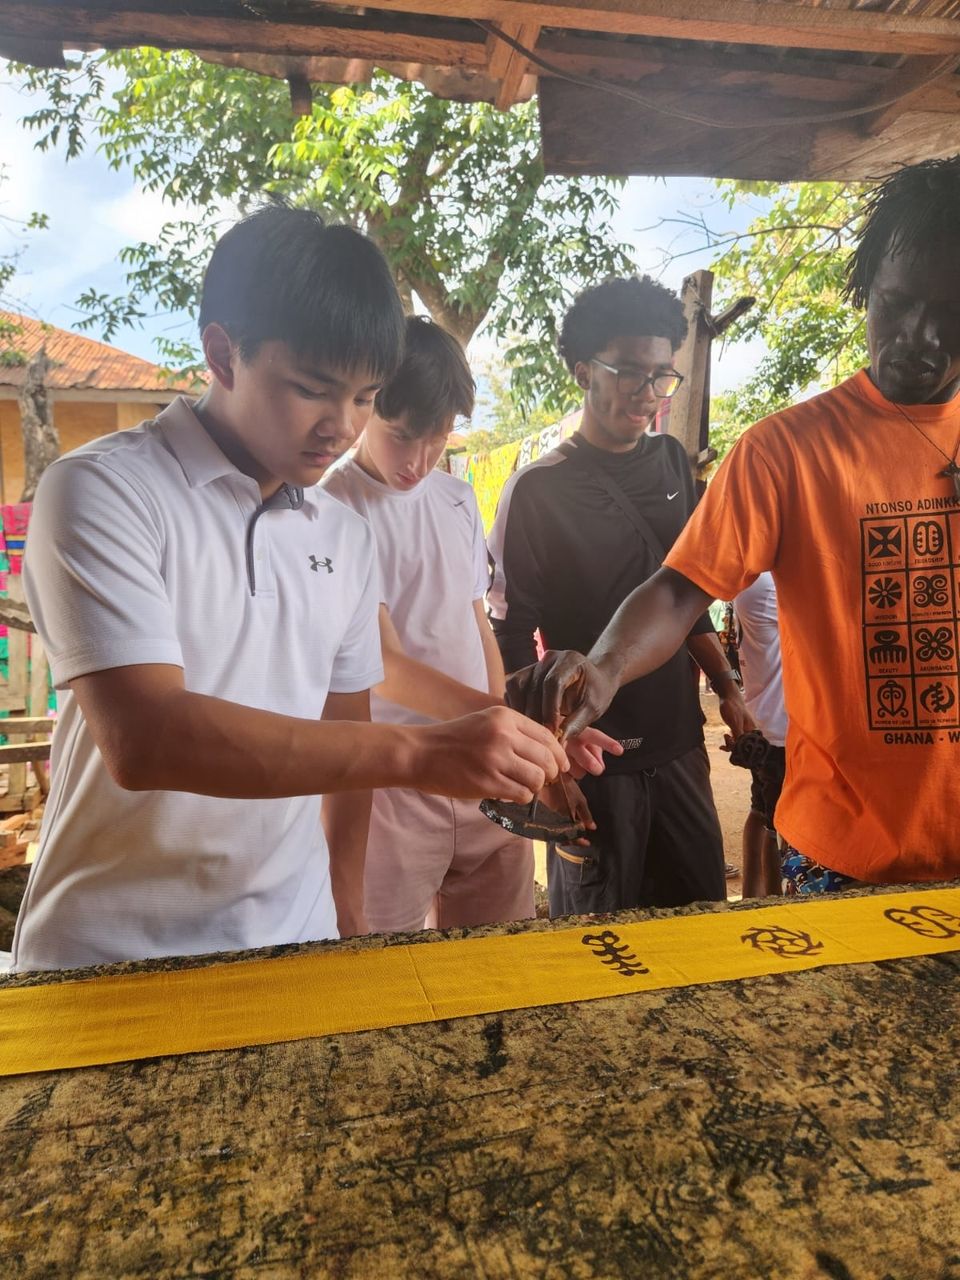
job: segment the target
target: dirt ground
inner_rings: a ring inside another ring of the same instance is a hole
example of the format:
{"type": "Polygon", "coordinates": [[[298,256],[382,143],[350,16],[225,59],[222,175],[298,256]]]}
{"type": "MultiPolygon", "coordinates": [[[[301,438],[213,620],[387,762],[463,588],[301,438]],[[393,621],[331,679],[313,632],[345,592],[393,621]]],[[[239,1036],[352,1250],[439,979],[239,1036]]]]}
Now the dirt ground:
{"type": "MultiPolygon", "coordinates": [[[[750,772],[730,764],[728,754],[721,749],[724,738],[725,727],[719,714],[717,698],[712,692],[701,692],[701,700],[707,720],[704,728],[705,740],[710,758],[712,786],[724,840],[725,861],[740,870],[742,859],[741,837],[744,822],[749,810],[750,790],[750,772]]],[[[545,846],[536,845],[536,878],[540,886],[546,886],[545,846]]],[[[738,899],[741,895],[741,880],[738,874],[727,879],[728,899],[738,899]]],[[[545,892],[538,893],[538,913],[546,914],[545,892]]]]}

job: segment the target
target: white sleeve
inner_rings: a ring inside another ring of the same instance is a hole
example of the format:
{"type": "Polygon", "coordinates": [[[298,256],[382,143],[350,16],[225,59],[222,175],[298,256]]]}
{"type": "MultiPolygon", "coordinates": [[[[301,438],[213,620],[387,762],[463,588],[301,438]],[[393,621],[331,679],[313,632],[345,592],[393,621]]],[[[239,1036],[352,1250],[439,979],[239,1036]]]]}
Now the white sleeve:
{"type": "Polygon", "coordinates": [[[54,683],[60,689],[77,676],[111,668],[141,664],[184,665],[175,617],[162,574],[163,532],[157,515],[134,487],[105,464],[91,458],[63,458],[48,468],[39,482],[28,531],[23,573],[26,600],[50,662],[54,683]]]}
{"type": "Polygon", "coordinates": [[[363,519],[370,529],[373,536],[380,585],[381,602],[390,607],[385,595],[386,582],[392,577],[389,567],[384,563],[384,546],[377,532],[369,509],[358,492],[355,472],[349,462],[345,465],[341,462],[325,474],[319,486],[323,491],[363,519]]]}
{"type": "Polygon", "coordinates": [[[473,522],[473,565],[474,571],[473,600],[484,599],[490,587],[490,572],[488,552],[481,517],[475,496],[471,489],[471,495],[473,522]]]}
{"type": "Polygon", "coordinates": [[[365,521],[366,544],[362,551],[358,547],[358,561],[366,560],[367,569],[356,607],[344,634],[333,664],[329,688],[331,693],[353,693],[368,689],[382,682],[384,675],[380,645],[379,612],[382,595],[374,534],[365,521]]]}

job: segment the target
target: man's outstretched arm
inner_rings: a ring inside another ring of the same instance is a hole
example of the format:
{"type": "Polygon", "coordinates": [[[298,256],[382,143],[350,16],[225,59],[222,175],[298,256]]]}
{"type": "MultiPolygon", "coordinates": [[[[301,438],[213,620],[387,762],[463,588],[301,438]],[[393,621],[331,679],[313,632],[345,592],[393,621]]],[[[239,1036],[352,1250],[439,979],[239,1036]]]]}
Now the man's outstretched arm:
{"type": "Polygon", "coordinates": [[[741,687],[715,632],[690,635],[687,639],[687,649],[691,656],[705,674],[718,698],[720,715],[729,729],[734,739],[757,727],[745,704],[741,687]]]}
{"type": "MultiPolygon", "coordinates": [[[[434,719],[452,720],[494,706],[502,706],[505,677],[500,652],[480,601],[475,601],[475,610],[484,650],[491,692],[487,693],[469,687],[450,677],[407,656],[385,605],[380,604],[380,629],[385,678],[375,691],[382,697],[434,719]]],[[[563,743],[576,778],[586,773],[598,775],[604,771],[603,753],[622,755],[622,747],[610,737],[595,729],[589,729],[575,739],[563,743]]]]}
{"type": "Polygon", "coordinates": [[[170,790],[225,797],[254,798],[317,794],[397,786],[468,799],[490,797],[526,803],[569,762],[549,731],[501,706],[437,725],[409,726],[303,719],[245,706],[185,689],[182,668],[155,663],[113,668],[70,681],[86,723],[116,784],[128,790],[170,790]]]}
{"type": "Polygon", "coordinates": [[[507,702],[554,730],[562,725],[566,735],[576,734],[599,718],[606,710],[620,686],[658,669],[684,645],[692,627],[712,597],[674,569],[662,568],[625,599],[587,656],[572,651],[548,652],[540,662],[511,676],[507,702]]]}

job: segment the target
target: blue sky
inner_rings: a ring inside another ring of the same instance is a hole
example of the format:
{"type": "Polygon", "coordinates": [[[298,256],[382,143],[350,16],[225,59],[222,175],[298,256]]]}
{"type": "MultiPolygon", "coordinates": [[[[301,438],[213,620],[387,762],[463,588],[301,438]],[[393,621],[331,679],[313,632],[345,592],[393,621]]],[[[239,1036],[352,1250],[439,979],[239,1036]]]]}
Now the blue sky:
{"type": "MultiPolygon", "coordinates": [[[[60,151],[41,153],[34,146],[35,137],[19,125],[20,118],[41,104],[21,90],[0,61],[0,158],[5,178],[0,187],[0,255],[25,245],[7,303],[60,327],[74,328],[80,316],[74,304],[82,291],[90,287],[110,294],[123,290],[123,272],[118,255],[125,244],[153,238],[171,212],[159,196],[138,190],[129,173],[112,171],[103,157],[91,151],[68,163],[60,151]],[[19,234],[15,224],[37,209],[50,216],[49,230],[19,234]]],[[[634,245],[638,265],[678,289],[685,274],[710,264],[707,252],[682,257],[663,268],[663,250],[696,249],[696,237],[669,225],[656,228],[660,219],[701,212],[713,229],[743,229],[750,216],[746,208],[733,216],[719,202],[712,183],[697,179],[635,179],[627,184],[613,229],[617,237],[634,245]]],[[[175,337],[193,336],[190,318],[165,316],[148,319],[141,328],[127,328],[116,335],[112,344],[148,359],[157,359],[152,339],[160,333],[175,337]]],[[[712,388],[717,392],[736,385],[753,370],[763,350],[758,344],[716,346],[712,388]]],[[[495,353],[481,333],[471,347],[471,357],[480,365],[495,353]]]]}

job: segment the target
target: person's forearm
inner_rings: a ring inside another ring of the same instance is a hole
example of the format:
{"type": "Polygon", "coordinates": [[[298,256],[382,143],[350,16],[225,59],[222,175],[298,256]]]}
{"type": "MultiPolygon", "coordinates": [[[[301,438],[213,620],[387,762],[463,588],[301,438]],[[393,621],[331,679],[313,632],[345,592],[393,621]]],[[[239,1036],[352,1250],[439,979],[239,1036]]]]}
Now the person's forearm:
{"type": "Polygon", "coordinates": [[[399,786],[462,799],[494,798],[524,803],[568,765],[567,757],[550,732],[502,704],[453,720],[418,726],[371,724],[352,709],[360,703],[355,693],[329,694],[322,720],[307,720],[251,708],[183,690],[181,669],[159,663],[109,669],[73,679],[70,685],[91,736],[114,783],[127,790],[177,790],[227,798],[269,798],[399,786]]]}
{"type": "Polygon", "coordinates": [[[453,719],[501,703],[502,698],[472,688],[396,650],[384,651],[384,680],[375,690],[380,697],[423,715],[439,720],[453,719]]]}
{"type": "Polygon", "coordinates": [[[654,671],[670,659],[686,642],[690,629],[710,599],[707,593],[673,570],[661,568],[624,601],[589,653],[588,658],[620,686],[654,671]]]}
{"type": "Polygon", "coordinates": [[[377,786],[409,785],[416,770],[417,730],[402,726],[301,719],[243,706],[188,691],[177,691],[152,704],[147,722],[118,741],[105,735],[109,768],[121,785],[132,790],[170,790],[232,798],[265,798],[361,790],[377,786]]]}
{"type": "Polygon", "coordinates": [[[331,885],[337,912],[338,929],[342,938],[368,932],[363,908],[364,888],[364,871],[372,795],[369,790],[326,795],[322,803],[321,816],[329,852],[331,885]]]}
{"type": "Polygon", "coordinates": [[[732,667],[716,633],[712,632],[688,637],[688,650],[707,676],[712,690],[719,697],[719,710],[722,718],[735,738],[757,727],[747,708],[737,673],[732,667]]]}
{"type": "Polygon", "coordinates": [[[739,689],[737,678],[715,632],[688,636],[687,647],[691,655],[716,691],[726,692],[728,688],[739,689]]]}

